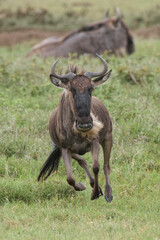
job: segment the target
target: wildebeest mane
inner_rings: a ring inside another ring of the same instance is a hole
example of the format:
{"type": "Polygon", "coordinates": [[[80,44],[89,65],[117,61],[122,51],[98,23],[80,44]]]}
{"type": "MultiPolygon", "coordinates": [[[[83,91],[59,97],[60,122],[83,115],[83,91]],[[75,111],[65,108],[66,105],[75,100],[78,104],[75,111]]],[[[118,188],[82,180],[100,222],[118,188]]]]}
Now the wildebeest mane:
{"type": "MultiPolygon", "coordinates": [[[[65,70],[65,74],[73,72],[71,73],[73,73],[77,75],[78,73],[78,67],[71,64],[71,65],[68,66],[66,72],[65,70]]],[[[59,69],[58,73],[59,75],[63,75],[63,70],[61,69],[59,69]]]]}
{"type": "Polygon", "coordinates": [[[70,72],[75,73],[73,74],[78,74],[78,67],[73,65],[69,65],[66,71],[66,74],[70,72]]]}
{"type": "Polygon", "coordinates": [[[69,65],[65,73],[66,73],[66,74],[71,72],[77,75],[81,75],[84,74],[85,71],[83,69],[80,73],[79,70],[79,68],[78,67],[73,65],[69,65]]]}
{"type": "Polygon", "coordinates": [[[75,30],[71,32],[62,38],[62,41],[64,41],[76,34],[81,32],[92,31],[96,30],[104,26],[105,25],[107,20],[98,22],[88,25],[84,26],[77,30],[75,30]]]}

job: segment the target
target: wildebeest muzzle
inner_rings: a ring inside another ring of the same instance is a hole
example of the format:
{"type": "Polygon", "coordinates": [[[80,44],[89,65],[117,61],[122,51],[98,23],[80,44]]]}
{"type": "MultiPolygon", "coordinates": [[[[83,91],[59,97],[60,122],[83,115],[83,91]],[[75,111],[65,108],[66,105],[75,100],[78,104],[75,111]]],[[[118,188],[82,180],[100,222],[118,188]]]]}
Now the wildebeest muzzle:
{"type": "Polygon", "coordinates": [[[87,117],[80,117],[82,118],[78,117],[77,116],[76,123],[76,128],[80,131],[85,132],[90,130],[91,128],[92,130],[93,124],[93,120],[91,116],[87,117]]]}

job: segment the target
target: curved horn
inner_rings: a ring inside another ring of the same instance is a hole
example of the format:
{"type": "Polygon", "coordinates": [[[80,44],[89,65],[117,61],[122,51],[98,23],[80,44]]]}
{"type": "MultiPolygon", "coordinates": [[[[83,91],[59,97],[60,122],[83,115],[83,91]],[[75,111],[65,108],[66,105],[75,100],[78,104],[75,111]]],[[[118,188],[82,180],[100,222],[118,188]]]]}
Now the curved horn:
{"type": "Polygon", "coordinates": [[[69,79],[69,80],[73,79],[74,75],[75,76],[77,75],[71,72],[63,75],[59,75],[55,73],[55,68],[59,60],[58,58],[53,65],[51,70],[51,74],[55,77],[61,80],[64,79],[69,79]]]}
{"type": "Polygon", "coordinates": [[[104,67],[103,71],[99,73],[89,72],[85,72],[84,75],[90,79],[94,77],[102,76],[107,72],[108,68],[108,66],[105,60],[100,56],[96,53],[96,55],[102,62],[104,66],[104,67]]]}

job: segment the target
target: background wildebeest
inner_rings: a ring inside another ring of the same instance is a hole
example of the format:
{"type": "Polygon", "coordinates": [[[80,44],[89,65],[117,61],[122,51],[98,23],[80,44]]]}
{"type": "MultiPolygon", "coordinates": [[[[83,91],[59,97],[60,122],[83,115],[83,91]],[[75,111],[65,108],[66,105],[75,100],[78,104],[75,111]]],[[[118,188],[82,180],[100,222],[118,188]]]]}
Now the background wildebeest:
{"type": "Polygon", "coordinates": [[[72,172],[72,158],[78,161],[81,167],[85,169],[90,181],[90,185],[94,188],[91,197],[92,200],[98,198],[102,195],[102,191],[98,183],[99,161],[99,153],[100,145],[102,146],[104,155],[104,173],[106,178],[105,193],[105,198],[108,202],[112,202],[112,190],[109,183],[110,164],[109,166],[110,153],[112,145],[112,123],[108,111],[102,102],[97,98],[92,96],[92,92],[96,86],[105,82],[110,76],[111,70],[107,72],[108,68],[107,64],[103,58],[97,55],[104,65],[103,71],[99,73],[88,72],[77,74],[76,68],[64,75],[57,75],[55,72],[55,67],[58,61],[55,62],[52,68],[50,78],[52,82],[55,86],[67,89],[62,94],[60,102],[57,108],[54,110],[50,119],[49,130],[51,138],[55,145],[54,149],[47,160],[44,164],[39,175],[38,180],[41,178],[46,179],[51,173],[57,169],[60,157],[62,154],[66,169],[68,183],[74,187],[76,191],[81,191],[85,189],[84,185],[81,183],[77,183],[74,178],[72,172]],[[86,161],[80,156],[90,151],[92,154],[94,179],[89,170],[86,161]]]}
{"type": "Polygon", "coordinates": [[[77,53],[77,55],[86,53],[94,55],[97,53],[100,54],[107,50],[111,53],[118,55],[130,54],[134,52],[134,44],[133,39],[127,27],[120,17],[116,17],[108,18],[103,21],[92,24],[84,27],[78,30],[74,31],[63,37],[59,38],[51,37],[46,39],[40,43],[34,46],[27,56],[31,56],[34,54],[44,57],[50,56],[61,57],[67,57],[69,53],[77,53]]]}

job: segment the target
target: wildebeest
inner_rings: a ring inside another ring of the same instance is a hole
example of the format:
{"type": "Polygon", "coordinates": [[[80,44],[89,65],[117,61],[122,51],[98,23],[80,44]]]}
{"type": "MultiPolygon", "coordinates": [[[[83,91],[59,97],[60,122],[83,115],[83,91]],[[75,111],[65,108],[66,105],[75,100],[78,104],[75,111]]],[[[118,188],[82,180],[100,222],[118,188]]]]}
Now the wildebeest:
{"type": "Polygon", "coordinates": [[[83,27],[80,29],[72,32],[63,37],[59,38],[51,37],[46,39],[40,43],[34,46],[27,56],[31,56],[34,54],[44,57],[50,56],[59,57],[68,57],[69,53],[76,53],[79,55],[87,53],[95,56],[96,53],[101,54],[107,50],[111,53],[118,55],[130,54],[134,52],[134,44],[132,36],[127,27],[120,17],[116,17],[108,18],[103,21],[99,22],[83,27]]]}
{"type": "Polygon", "coordinates": [[[92,96],[92,92],[95,87],[105,82],[110,76],[112,70],[108,71],[108,66],[105,60],[97,54],[97,57],[102,61],[104,68],[100,73],[90,72],[82,72],[81,74],[77,74],[77,69],[74,68],[64,75],[59,75],[55,73],[55,69],[58,59],[53,65],[50,76],[50,80],[54,85],[65,89],[61,97],[58,107],[52,113],[49,124],[49,128],[50,136],[54,144],[54,149],[44,164],[38,177],[38,181],[42,178],[44,180],[53,172],[57,169],[61,155],[64,161],[67,177],[67,182],[76,189],[74,190],[81,191],[85,189],[84,185],[75,181],[72,171],[72,158],[78,161],[79,165],[85,170],[89,178],[90,184],[93,189],[91,197],[92,201],[102,195],[103,195],[102,191],[98,183],[98,174],[100,166],[99,161],[99,155],[100,145],[102,146],[104,157],[104,172],[106,180],[105,187],[105,197],[106,201],[111,202],[112,200],[112,190],[109,181],[110,166],[109,162],[112,143],[112,123],[108,111],[103,103],[97,98],[92,96]],[[92,167],[94,175],[94,179],[92,176],[88,168],[87,163],[81,155],[91,151],[93,163],[92,167]]]}

